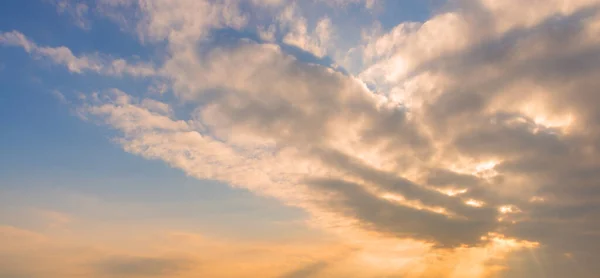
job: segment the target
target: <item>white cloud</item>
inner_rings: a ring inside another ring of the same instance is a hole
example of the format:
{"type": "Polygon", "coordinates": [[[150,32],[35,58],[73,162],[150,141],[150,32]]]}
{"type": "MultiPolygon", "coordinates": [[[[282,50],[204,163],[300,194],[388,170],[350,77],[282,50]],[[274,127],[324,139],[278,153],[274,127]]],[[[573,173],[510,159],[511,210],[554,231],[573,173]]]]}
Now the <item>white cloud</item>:
{"type": "Polygon", "coordinates": [[[37,58],[44,58],[48,59],[54,63],[65,66],[71,72],[77,73],[92,72],[105,75],[116,76],[127,75],[137,77],[155,76],[157,73],[155,69],[151,64],[140,62],[132,64],[122,59],[115,59],[97,54],[87,54],[76,56],[69,48],[62,46],[57,47],[39,46],[19,32],[15,31],[0,33],[0,44],[11,46],[20,46],[28,53],[37,58]]]}
{"type": "Polygon", "coordinates": [[[275,25],[270,24],[266,29],[264,26],[259,26],[258,29],[258,33],[260,38],[265,41],[270,42],[274,42],[276,38],[275,37],[276,33],[276,29],[275,25]]]}
{"type": "Polygon", "coordinates": [[[64,104],[68,104],[70,102],[67,99],[64,94],[57,90],[53,90],[52,93],[52,94],[60,103],[64,104]]]}
{"type": "Polygon", "coordinates": [[[224,0],[214,1],[198,0],[200,1],[190,0],[169,1],[163,0],[143,0],[139,2],[139,7],[142,11],[144,15],[138,25],[138,29],[140,37],[154,41],[167,40],[174,54],[181,47],[188,47],[192,44],[205,37],[211,29],[224,27],[241,28],[246,24],[246,16],[240,12],[238,1],[224,0]]]}
{"type": "Polygon", "coordinates": [[[59,14],[67,14],[72,20],[75,25],[82,29],[86,29],[87,30],[91,28],[91,22],[88,18],[90,9],[86,3],[75,0],[47,0],[55,6],[59,14]]]}
{"type": "Polygon", "coordinates": [[[319,57],[322,57],[326,55],[329,48],[331,47],[333,31],[330,19],[326,17],[319,20],[312,32],[308,30],[307,22],[306,18],[301,15],[297,6],[294,4],[286,7],[278,17],[280,28],[286,33],[283,39],[284,43],[297,47],[313,54],[319,57]]]}
{"type": "Polygon", "coordinates": [[[11,31],[13,32],[6,32],[1,34],[0,37],[0,43],[11,46],[18,46],[22,47],[26,51],[31,53],[32,49],[37,47],[36,45],[27,38],[21,33],[16,31],[11,31]]]}

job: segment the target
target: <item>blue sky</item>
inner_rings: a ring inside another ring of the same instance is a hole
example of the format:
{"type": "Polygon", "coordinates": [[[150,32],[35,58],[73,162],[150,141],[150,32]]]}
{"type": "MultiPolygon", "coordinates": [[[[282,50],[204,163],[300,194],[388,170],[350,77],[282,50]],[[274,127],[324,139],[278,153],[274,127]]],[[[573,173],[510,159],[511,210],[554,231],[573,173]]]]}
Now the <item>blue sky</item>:
{"type": "Polygon", "coordinates": [[[598,239],[600,125],[597,105],[599,26],[598,0],[503,1],[387,0],[95,0],[4,0],[0,6],[0,257],[11,258],[0,264],[0,277],[232,277],[565,277],[593,277],[599,270],[594,262],[598,239]]]}

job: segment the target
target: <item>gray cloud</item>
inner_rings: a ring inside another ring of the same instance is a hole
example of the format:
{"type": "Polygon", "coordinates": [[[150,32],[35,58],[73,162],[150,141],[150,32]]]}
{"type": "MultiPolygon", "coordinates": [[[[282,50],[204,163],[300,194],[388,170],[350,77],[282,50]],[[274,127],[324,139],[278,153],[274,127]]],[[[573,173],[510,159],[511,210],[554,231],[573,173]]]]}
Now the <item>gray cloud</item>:
{"type": "Polygon", "coordinates": [[[311,185],[336,194],[338,198],[324,205],[330,209],[340,214],[356,218],[367,228],[405,238],[413,238],[428,241],[436,244],[441,247],[455,247],[462,244],[469,244],[474,245],[480,242],[480,237],[484,235],[497,224],[490,220],[476,220],[452,219],[443,215],[423,210],[418,210],[393,203],[390,201],[379,198],[371,194],[357,184],[345,181],[332,179],[313,179],[306,182],[311,185]]]}
{"type": "Polygon", "coordinates": [[[484,208],[474,208],[467,205],[461,200],[424,187],[411,181],[391,173],[378,170],[363,164],[357,159],[342,153],[332,150],[318,150],[319,156],[324,163],[357,177],[368,183],[372,183],[381,189],[390,191],[401,195],[410,200],[416,200],[430,206],[441,206],[449,209],[450,211],[455,212],[472,220],[481,220],[485,219],[490,222],[495,216],[495,211],[484,208]]]}

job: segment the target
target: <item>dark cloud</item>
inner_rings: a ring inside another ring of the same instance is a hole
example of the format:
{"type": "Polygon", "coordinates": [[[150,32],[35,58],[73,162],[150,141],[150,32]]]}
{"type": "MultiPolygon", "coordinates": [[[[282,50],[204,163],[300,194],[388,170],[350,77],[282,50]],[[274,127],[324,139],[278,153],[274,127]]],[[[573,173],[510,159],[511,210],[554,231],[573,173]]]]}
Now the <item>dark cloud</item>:
{"type": "MultiPolygon", "coordinates": [[[[508,126],[500,122],[493,124],[484,124],[473,130],[457,135],[453,143],[463,153],[475,156],[499,156],[506,157],[523,156],[529,154],[551,154],[559,156],[566,154],[568,150],[568,146],[556,134],[542,131],[533,131],[533,126],[526,124],[519,124],[508,126]]],[[[522,119],[524,116],[518,116],[517,119],[522,119]]]]}
{"type": "Polygon", "coordinates": [[[481,183],[480,179],[474,175],[459,173],[446,169],[437,168],[435,169],[431,169],[428,173],[426,181],[428,185],[439,187],[451,186],[454,185],[459,188],[464,188],[469,189],[475,187],[481,183]]]}
{"type": "Polygon", "coordinates": [[[365,182],[372,184],[378,187],[382,190],[399,194],[410,200],[419,201],[424,204],[432,207],[439,206],[449,209],[450,211],[473,220],[489,220],[495,218],[495,211],[483,208],[474,208],[465,204],[461,199],[448,196],[437,191],[425,187],[395,174],[379,170],[371,167],[363,163],[359,160],[349,155],[330,149],[314,149],[321,161],[337,169],[345,172],[350,175],[360,178],[365,182]]]}
{"type": "Polygon", "coordinates": [[[370,193],[358,184],[336,179],[314,179],[305,181],[310,185],[334,194],[338,197],[322,206],[343,215],[358,219],[365,228],[374,230],[404,238],[412,238],[432,242],[441,247],[454,247],[464,244],[476,245],[480,242],[481,236],[485,235],[497,225],[494,219],[474,219],[470,220],[457,218],[450,218],[444,215],[424,210],[419,210],[394,203],[388,200],[382,199],[370,193]]]}

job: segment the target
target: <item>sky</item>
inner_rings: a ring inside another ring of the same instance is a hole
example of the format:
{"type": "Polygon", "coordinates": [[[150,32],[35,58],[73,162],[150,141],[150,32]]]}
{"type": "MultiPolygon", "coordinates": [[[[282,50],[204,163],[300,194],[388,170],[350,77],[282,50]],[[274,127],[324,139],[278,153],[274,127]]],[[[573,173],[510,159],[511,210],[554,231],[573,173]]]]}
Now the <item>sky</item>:
{"type": "Polygon", "coordinates": [[[0,278],[208,277],[323,278],[351,277],[430,278],[595,278],[600,272],[597,255],[600,248],[600,108],[600,0],[49,0],[3,0],[0,7],[0,278]]]}

